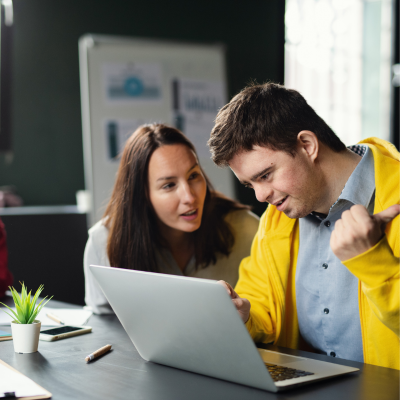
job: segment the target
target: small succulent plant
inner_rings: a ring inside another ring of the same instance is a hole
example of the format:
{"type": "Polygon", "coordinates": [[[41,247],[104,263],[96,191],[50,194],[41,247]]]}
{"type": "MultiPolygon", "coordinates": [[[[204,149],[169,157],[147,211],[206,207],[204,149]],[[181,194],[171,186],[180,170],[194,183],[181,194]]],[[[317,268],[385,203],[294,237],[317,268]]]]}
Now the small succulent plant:
{"type": "Polygon", "coordinates": [[[14,287],[9,287],[15,304],[16,311],[15,311],[6,305],[0,302],[4,306],[10,310],[12,314],[11,314],[3,309],[2,310],[12,318],[16,323],[23,324],[32,324],[35,320],[36,317],[44,306],[53,296],[48,299],[45,303],[43,303],[47,296],[43,299],[42,299],[38,305],[36,305],[37,300],[42,291],[43,291],[44,285],[40,285],[32,299],[31,298],[31,290],[29,293],[26,287],[23,282],[20,296],[14,287]]]}

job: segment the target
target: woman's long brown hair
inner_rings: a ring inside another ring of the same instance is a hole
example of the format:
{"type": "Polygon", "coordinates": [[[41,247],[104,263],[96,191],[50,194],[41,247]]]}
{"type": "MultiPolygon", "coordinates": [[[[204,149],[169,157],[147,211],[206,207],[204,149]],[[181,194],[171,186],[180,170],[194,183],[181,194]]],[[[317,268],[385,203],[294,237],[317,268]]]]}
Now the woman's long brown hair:
{"type": "MultiPolygon", "coordinates": [[[[156,216],[149,199],[148,178],[148,168],[150,157],[157,148],[168,145],[182,144],[190,148],[197,155],[193,144],[177,129],[161,124],[142,125],[130,136],[123,150],[115,184],[112,194],[104,215],[105,226],[109,229],[107,252],[111,266],[121,268],[155,272],[162,272],[157,264],[155,255],[156,249],[162,247],[164,242],[158,232],[156,216]]],[[[214,190],[209,180],[203,172],[207,185],[207,189],[201,226],[193,235],[195,250],[196,266],[203,268],[217,261],[217,252],[228,256],[234,243],[234,237],[230,225],[225,221],[225,217],[231,210],[246,209],[247,207],[225,197],[214,190]]]]}

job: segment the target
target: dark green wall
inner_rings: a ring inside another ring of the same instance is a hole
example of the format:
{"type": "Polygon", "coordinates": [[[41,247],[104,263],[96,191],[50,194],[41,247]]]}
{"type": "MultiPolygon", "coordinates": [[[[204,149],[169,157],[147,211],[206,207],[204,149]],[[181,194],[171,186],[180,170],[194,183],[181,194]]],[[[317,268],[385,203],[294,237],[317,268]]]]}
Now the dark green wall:
{"type": "MultiPolygon", "coordinates": [[[[6,164],[4,155],[0,155],[0,185],[11,184],[16,186],[26,205],[75,204],[75,191],[84,188],[78,55],[78,39],[82,34],[91,33],[172,39],[200,42],[222,42],[226,44],[229,94],[234,95],[250,80],[283,82],[284,0],[223,1],[219,0],[196,2],[190,1],[142,0],[138,1],[116,0],[14,0],[14,23],[12,101],[13,146],[14,156],[12,163],[6,164]]],[[[250,192],[243,196],[241,189],[239,197],[253,199],[254,195],[250,192]]]]}

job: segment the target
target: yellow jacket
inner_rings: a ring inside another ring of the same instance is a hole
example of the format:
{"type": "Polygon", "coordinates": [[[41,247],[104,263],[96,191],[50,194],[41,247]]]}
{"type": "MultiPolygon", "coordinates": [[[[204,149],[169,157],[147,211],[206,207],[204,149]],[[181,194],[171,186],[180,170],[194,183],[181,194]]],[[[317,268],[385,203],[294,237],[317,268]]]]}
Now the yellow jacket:
{"type": "MultiPolygon", "coordinates": [[[[251,303],[250,317],[246,326],[255,342],[273,343],[277,345],[292,348],[307,348],[300,336],[296,306],[295,283],[296,266],[299,246],[299,220],[288,218],[284,213],[277,211],[275,206],[270,205],[260,220],[259,228],[252,245],[251,255],[243,260],[240,267],[238,284],[235,289],[240,296],[248,299],[251,303]]],[[[364,362],[381,366],[399,369],[399,269],[399,234],[400,216],[388,224],[385,231],[386,235],[370,250],[342,263],[359,279],[359,308],[363,345],[364,362]]],[[[371,147],[374,159],[376,192],[374,214],[382,211],[394,204],[400,204],[399,178],[400,155],[394,146],[387,142],[376,138],[370,138],[360,142],[371,147]]]]}

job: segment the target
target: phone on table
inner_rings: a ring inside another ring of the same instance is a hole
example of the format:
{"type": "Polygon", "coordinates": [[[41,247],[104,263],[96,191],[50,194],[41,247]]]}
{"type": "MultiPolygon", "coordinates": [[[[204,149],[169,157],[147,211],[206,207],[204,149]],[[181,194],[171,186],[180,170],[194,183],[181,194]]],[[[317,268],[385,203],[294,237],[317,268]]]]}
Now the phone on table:
{"type": "Polygon", "coordinates": [[[92,328],[88,326],[62,326],[58,327],[45,329],[40,331],[39,339],[46,341],[54,341],[83,334],[91,332],[92,328]]]}

